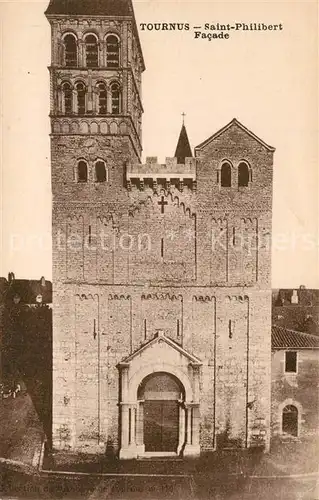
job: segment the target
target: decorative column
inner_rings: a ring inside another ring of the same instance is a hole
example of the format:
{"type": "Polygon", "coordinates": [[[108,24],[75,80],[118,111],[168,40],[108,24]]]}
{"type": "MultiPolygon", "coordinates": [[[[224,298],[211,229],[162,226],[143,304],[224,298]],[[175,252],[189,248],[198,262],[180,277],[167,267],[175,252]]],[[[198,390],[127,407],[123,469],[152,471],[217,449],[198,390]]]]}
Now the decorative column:
{"type": "Polygon", "coordinates": [[[184,451],[184,456],[196,457],[200,455],[199,434],[199,425],[197,411],[198,413],[199,405],[196,403],[185,403],[186,413],[186,443],[184,451]]]}
{"type": "Polygon", "coordinates": [[[99,41],[98,45],[99,51],[99,66],[100,68],[105,66],[104,60],[105,50],[105,46],[104,41],[99,41]]]}
{"type": "Polygon", "coordinates": [[[72,110],[73,114],[77,114],[78,108],[78,104],[77,93],[76,89],[73,89],[72,92],[72,110]]]}
{"type": "Polygon", "coordinates": [[[200,429],[199,410],[200,388],[200,368],[201,364],[193,362],[189,364],[193,374],[193,401],[185,403],[186,412],[186,423],[187,427],[186,440],[186,445],[184,451],[184,456],[191,456],[195,457],[200,455],[200,440],[199,435],[200,429]]]}
{"type": "Polygon", "coordinates": [[[86,104],[87,108],[86,108],[88,113],[92,113],[93,111],[93,98],[92,79],[92,72],[90,69],[88,72],[88,79],[87,96],[87,102],[86,104]]]}
{"type": "Polygon", "coordinates": [[[78,40],[78,66],[81,67],[85,66],[85,44],[84,40],[80,39],[82,40],[78,40]]]}
{"type": "Polygon", "coordinates": [[[179,439],[177,451],[178,456],[181,452],[185,443],[185,434],[186,430],[185,425],[185,415],[186,413],[183,402],[181,399],[179,402],[179,439]]]}
{"type": "Polygon", "coordinates": [[[121,372],[121,380],[122,400],[120,404],[121,410],[121,446],[119,454],[119,459],[131,459],[137,457],[137,451],[135,439],[136,434],[135,429],[135,424],[136,402],[135,404],[129,401],[128,381],[129,363],[123,363],[119,365],[121,372]]]}
{"type": "Polygon", "coordinates": [[[144,439],[144,400],[139,400],[137,406],[136,431],[136,440],[137,454],[139,455],[144,454],[145,450],[144,439]]]}

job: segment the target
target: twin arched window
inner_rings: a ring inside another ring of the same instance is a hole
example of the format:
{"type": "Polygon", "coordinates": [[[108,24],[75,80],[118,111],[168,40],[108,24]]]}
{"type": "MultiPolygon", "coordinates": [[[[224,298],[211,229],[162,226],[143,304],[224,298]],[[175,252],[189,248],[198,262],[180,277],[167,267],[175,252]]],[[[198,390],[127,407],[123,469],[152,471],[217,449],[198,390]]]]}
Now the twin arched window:
{"type": "MultiPolygon", "coordinates": [[[[61,87],[62,91],[62,98],[63,102],[62,109],[63,114],[68,115],[75,113],[79,115],[83,115],[86,113],[87,105],[87,86],[82,82],[75,83],[75,92],[73,95],[73,88],[70,82],[64,82],[61,87]],[[75,107],[73,104],[73,97],[75,100],[75,107]]],[[[121,110],[121,92],[119,82],[113,82],[110,86],[111,100],[109,112],[113,114],[120,114],[121,110]]],[[[107,88],[105,82],[99,82],[97,85],[98,94],[97,107],[96,112],[100,115],[106,115],[108,111],[107,98],[107,88]]]]}
{"type": "MultiPolygon", "coordinates": [[[[94,68],[99,66],[99,42],[97,37],[94,33],[89,33],[84,37],[85,55],[85,65],[89,68],[94,68]]],[[[112,33],[108,35],[105,40],[106,54],[106,66],[109,68],[118,68],[120,64],[120,40],[118,36],[112,33]]],[[[63,36],[64,56],[64,65],[68,67],[75,67],[79,65],[78,56],[78,44],[76,36],[72,33],[68,33],[63,36]]]]}
{"type": "MultiPolygon", "coordinates": [[[[240,162],[238,166],[238,187],[248,187],[251,180],[251,171],[249,165],[245,162],[240,162]]],[[[221,187],[231,187],[232,183],[232,176],[231,165],[227,162],[223,162],[221,169],[221,174],[220,181],[221,187]]]]}
{"type": "MultiPolygon", "coordinates": [[[[106,182],[108,179],[108,175],[106,165],[103,160],[97,160],[95,163],[95,170],[94,174],[95,174],[94,180],[98,183],[106,182]]],[[[80,183],[84,183],[88,182],[88,163],[82,159],[77,162],[77,169],[76,180],[80,183]]]]}

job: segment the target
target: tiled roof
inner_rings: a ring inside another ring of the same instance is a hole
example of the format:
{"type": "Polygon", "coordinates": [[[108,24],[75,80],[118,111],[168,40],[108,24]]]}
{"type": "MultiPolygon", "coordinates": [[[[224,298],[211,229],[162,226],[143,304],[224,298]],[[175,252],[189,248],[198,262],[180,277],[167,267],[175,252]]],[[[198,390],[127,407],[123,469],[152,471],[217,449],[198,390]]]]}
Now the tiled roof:
{"type": "Polygon", "coordinates": [[[50,0],[50,3],[46,11],[46,15],[87,15],[118,16],[132,16],[132,5],[131,0],[50,0]]]}
{"type": "Polygon", "coordinates": [[[286,349],[293,348],[291,349],[306,348],[319,348],[319,336],[309,334],[292,330],[286,329],[286,328],[274,325],[272,328],[272,349],[286,349]]]}

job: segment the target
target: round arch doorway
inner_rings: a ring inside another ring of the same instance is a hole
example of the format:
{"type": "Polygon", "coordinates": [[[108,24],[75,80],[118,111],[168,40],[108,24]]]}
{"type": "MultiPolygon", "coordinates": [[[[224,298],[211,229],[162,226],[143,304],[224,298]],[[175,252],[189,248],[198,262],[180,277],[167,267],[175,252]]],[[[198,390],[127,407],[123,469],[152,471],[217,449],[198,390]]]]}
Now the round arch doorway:
{"type": "Polygon", "coordinates": [[[140,413],[140,430],[143,435],[142,440],[144,447],[145,453],[156,454],[176,454],[180,452],[185,440],[185,427],[182,423],[181,417],[185,412],[183,403],[185,400],[185,391],[183,386],[179,380],[172,374],[164,372],[156,372],[144,378],[139,386],[137,395],[140,405],[143,409],[140,413]]]}

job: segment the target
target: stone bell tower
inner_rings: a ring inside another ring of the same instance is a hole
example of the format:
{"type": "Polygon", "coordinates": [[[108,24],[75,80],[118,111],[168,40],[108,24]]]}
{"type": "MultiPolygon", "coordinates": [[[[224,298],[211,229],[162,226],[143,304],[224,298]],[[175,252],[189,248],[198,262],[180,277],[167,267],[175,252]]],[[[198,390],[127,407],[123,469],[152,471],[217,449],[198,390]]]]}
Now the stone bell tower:
{"type": "MultiPolygon", "coordinates": [[[[53,375],[53,445],[59,448],[61,439],[72,439],[75,409],[74,402],[82,378],[74,370],[75,357],[80,355],[75,352],[76,341],[69,318],[74,305],[74,296],[80,296],[84,285],[95,280],[99,271],[96,267],[97,258],[89,251],[105,215],[117,211],[120,217],[127,201],[127,192],[124,182],[127,162],[140,162],[141,150],[141,124],[143,110],[141,100],[141,75],[145,68],[131,0],[50,0],[46,15],[51,27],[51,46],[52,58],[50,67],[51,127],[51,160],[53,207],[52,227],[53,231],[54,334],[53,375]]],[[[99,329],[93,309],[90,313],[90,329],[99,329]]],[[[113,271],[106,269],[100,273],[106,281],[113,280],[113,271]]],[[[89,296],[96,296],[93,287],[89,296]]]]}

